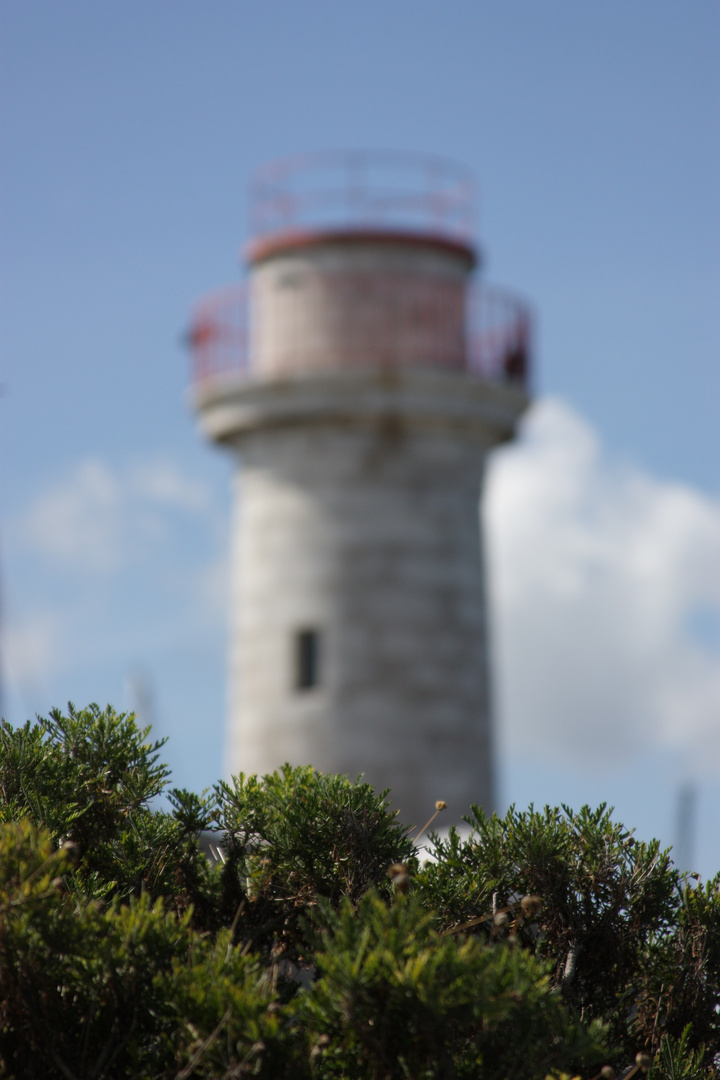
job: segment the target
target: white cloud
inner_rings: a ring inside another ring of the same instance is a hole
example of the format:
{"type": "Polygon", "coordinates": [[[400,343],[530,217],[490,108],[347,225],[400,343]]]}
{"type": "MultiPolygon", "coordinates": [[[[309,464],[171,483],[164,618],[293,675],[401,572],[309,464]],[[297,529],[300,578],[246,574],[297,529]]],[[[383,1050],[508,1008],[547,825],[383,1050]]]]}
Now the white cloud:
{"type": "Polygon", "coordinates": [[[138,495],[164,506],[178,509],[193,513],[200,513],[208,506],[208,491],[199,483],[187,477],[171,462],[164,460],[156,460],[134,465],[128,470],[128,487],[138,495]]]}
{"type": "Polygon", "coordinates": [[[62,650],[62,624],[51,611],[36,612],[28,619],[20,621],[16,617],[6,618],[2,631],[2,652],[7,672],[11,674],[14,681],[21,686],[41,680],[47,672],[55,670],[58,657],[62,650]]]}
{"type": "Polygon", "coordinates": [[[99,574],[112,573],[133,562],[169,535],[168,511],[175,510],[194,515],[200,514],[208,504],[206,492],[200,484],[185,477],[173,463],[162,460],[135,463],[120,470],[112,470],[104,461],[90,458],[78,464],[71,474],[56,486],[38,496],[11,528],[11,538],[68,569],[99,574]]]}
{"type": "Polygon", "coordinates": [[[155,458],[114,467],[99,458],[89,458],[77,464],[58,484],[37,494],[6,527],[6,585],[0,657],[7,682],[22,702],[35,701],[42,688],[68,682],[81,670],[84,682],[95,671],[105,671],[159,655],[185,641],[202,640],[224,623],[225,604],[218,576],[225,564],[226,533],[223,515],[210,485],[188,476],[172,461],[155,458]]]}
{"type": "MultiPolygon", "coordinates": [[[[673,753],[696,769],[720,769],[720,504],[685,486],[668,483],[611,460],[586,422],[560,401],[542,401],[531,411],[521,441],[497,453],[490,467],[485,504],[499,729],[505,755],[589,770],[659,752],[673,753]]],[[[6,531],[9,550],[4,655],[17,683],[29,686],[59,673],[142,661],[149,665],[173,641],[193,642],[190,652],[212,639],[212,650],[222,656],[229,588],[226,512],[230,494],[190,480],[171,462],[155,460],[114,469],[99,459],[87,459],[53,490],[40,494],[6,531]]]]}
{"type": "Polygon", "coordinates": [[[500,732],[510,753],[592,769],[645,752],[669,750],[685,755],[697,767],[720,769],[720,651],[709,635],[694,633],[692,624],[720,622],[720,504],[683,485],[664,482],[607,458],[589,425],[563,403],[547,399],[533,408],[519,443],[497,454],[489,470],[485,509],[494,628],[500,732]]]}

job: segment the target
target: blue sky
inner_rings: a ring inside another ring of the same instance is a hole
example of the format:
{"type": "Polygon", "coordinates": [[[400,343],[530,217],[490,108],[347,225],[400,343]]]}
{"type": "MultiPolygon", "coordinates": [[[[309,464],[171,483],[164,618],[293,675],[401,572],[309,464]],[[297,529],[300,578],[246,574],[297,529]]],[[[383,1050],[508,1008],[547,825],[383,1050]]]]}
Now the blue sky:
{"type": "Polygon", "coordinates": [[[720,866],[713,822],[720,810],[720,438],[716,407],[720,396],[720,148],[720,9],[713,3],[438,2],[164,2],[3,2],[0,6],[0,381],[0,509],[6,714],[15,722],[69,698],[131,705],[146,686],[157,731],[171,736],[169,756],[179,782],[202,788],[221,772],[230,462],[200,440],[187,402],[187,359],[179,343],[194,298],[243,274],[237,254],[246,236],[248,178],[268,158],[316,148],[384,147],[440,153],[472,167],[480,188],[479,234],[488,278],[526,294],[537,312],[537,407],[517,448],[501,452],[491,474],[486,516],[491,534],[501,776],[505,802],[609,800],[641,833],[672,842],[675,793],[687,775],[697,778],[697,863],[705,873],[720,866]]]}

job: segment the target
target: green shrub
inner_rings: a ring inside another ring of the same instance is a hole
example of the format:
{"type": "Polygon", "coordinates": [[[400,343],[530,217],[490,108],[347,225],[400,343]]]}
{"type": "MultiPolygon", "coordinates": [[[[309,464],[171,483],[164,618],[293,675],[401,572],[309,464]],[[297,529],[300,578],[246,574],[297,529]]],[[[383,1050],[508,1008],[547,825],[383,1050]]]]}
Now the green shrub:
{"type": "MultiPolygon", "coordinates": [[[[640,843],[602,807],[592,812],[586,807],[576,814],[567,808],[519,813],[512,807],[504,818],[487,817],[475,806],[468,820],[473,830],[465,841],[453,829],[447,841],[435,837],[431,849],[435,862],[425,866],[416,883],[425,903],[437,912],[442,926],[499,940],[513,935],[530,952],[553,963],[553,984],[587,1019],[598,1017],[608,1022],[612,1042],[623,1046],[652,1044],[660,991],[656,976],[676,966],[685,986],[690,980],[687,952],[678,942],[688,938],[686,924],[703,925],[705,938],[720,916],[716,881],[708,886],[706,905],[673,868],[668,851],[660,852],[658,842],[640,843]],[[523,897],[539,897],[537,903],[521,902],[523,897]]],[[[715,1008],[719,1002],[717,952],[706,946],[693,986],[682,1001],[677,989],[659,1005],[672,1013],[671,1031],[679,1035],[689,1021],[704,1039],[719,1033],[715,1008]]]]}
{"type": "Polygon", "coordinates": [[[200,795],[169,788],[169,770],[160,761],[161,746],[128,715],[92,706],[0,731],[0,1074],[18,1080],[158,1080],[255,1076],[291,1080],[487,1078],[599,1077],[601,1067],[649,1072],[651,1080],[693,1080],[717,1076],[720,1053],[720,878],[694,888],[655,843],[641,844],[603,808],[517,812],[489,818],[473,807],[468,838],[431,836],[431,862],[420,863],[418,849],[380,795],[363,782],[289,766],[265,778],[239,776],[200,795]],[[218,858],[207,859],[200,839],[210,831],[218,858]]]}
{"type": "Polygon", "coordinates": [[[318,977],[305,1001],[305,1015],[318,1052],[317,1076],[371,1078],[440,1077],[543,1078],[549,1070],[603,1055],[603,1030],[597,1023],[587,1031],[569,1015],[559,994],[551,992],[548,968],[526,952],[505,942],[488,946],[478,939],[438,934],[433,916],[414,898],[401,895],[390,907],[374,893],[367,893],[356,912],[346,901],[338,913],[327,913],[315,953],[318,977]]]}

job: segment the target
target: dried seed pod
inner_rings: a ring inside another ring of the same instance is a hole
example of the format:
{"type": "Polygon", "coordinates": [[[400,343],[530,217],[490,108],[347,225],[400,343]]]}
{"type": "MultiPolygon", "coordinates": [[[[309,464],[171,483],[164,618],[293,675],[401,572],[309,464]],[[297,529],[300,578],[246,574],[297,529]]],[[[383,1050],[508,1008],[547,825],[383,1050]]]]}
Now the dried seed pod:
{"type": "Polygon", "coordinates": [[[643,1073],[647,1073],[652,1065],[652,1058],[649,1053],[640,1051],[636,1054],[635,1061],[643,1073]]]}
{"type": "Polygon", "coordinates": [[[609,1065],[605,1065],[600,1071],[600,1077],[604,1080],[615,1080],[616,1073],[613,1067],[609,1065]]]}
{"type": "Polygon", "coordinates": [[[408,892],[410,881],[406,865],[399,863],[393,863],[388,868],[387,875],[393,883],[396,889],[402,892],[408,892]]]}
{"type": "Polygon", "coordinates": [[[543,904],[542,897],[535,895],[525,895],[520,902],[520,906],[524,916],[530,918],[536,915],[541,911],[543,904]]]}
{"type": "Polygon", "coordinates": [[[75,867],[80,861],[80,847],[76,842],[70,839],[64,839],[61,843],[59,850],[67,857],[75,867]]]}
{"type": "Polygon", "coordinates": [[[438,800],[435,804],[436,811],[441,811],[447,809],[447,802],[443,800],[438,800]]]}

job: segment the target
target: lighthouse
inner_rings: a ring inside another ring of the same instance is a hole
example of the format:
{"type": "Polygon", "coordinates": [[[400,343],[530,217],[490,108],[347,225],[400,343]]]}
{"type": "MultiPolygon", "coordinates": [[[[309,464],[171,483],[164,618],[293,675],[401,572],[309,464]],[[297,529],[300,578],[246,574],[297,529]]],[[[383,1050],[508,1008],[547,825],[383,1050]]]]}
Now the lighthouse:
{"type": "Polygon", "coordinates": [[[484,468],[492,448],[511,439],[528,401],[530,319],[523,301],[474,281],[481,261],[474,237],[474,184],[464,169],[441,160],[402,154],[327,153],[273,162],[258,173],[251,189],[251,230],[245,252],[247,281],[203,298],[194,309],[190,334],[193,354],[192,397],[204,435],[227,449],[235,461],[232,535],[227,763],[230,772],[267,774],[288,762],[358,776],[389,792],[403,822],[419,825],[429,817],[436,799],[447,801],[451,820],[458,821],[474,802],[492,811],[495,799],[488,625],[480,505],[484,468]]]}

